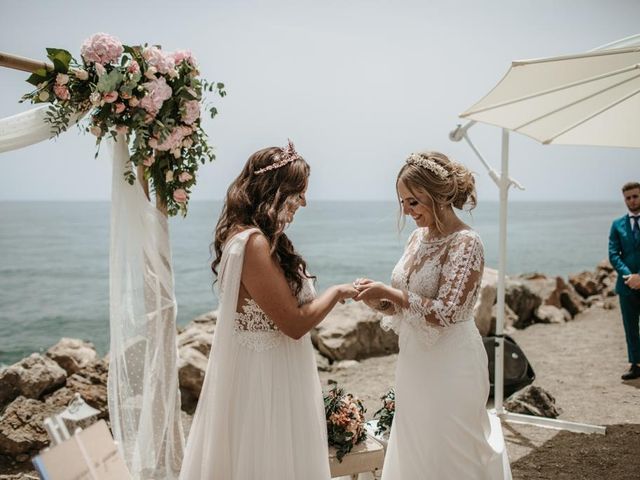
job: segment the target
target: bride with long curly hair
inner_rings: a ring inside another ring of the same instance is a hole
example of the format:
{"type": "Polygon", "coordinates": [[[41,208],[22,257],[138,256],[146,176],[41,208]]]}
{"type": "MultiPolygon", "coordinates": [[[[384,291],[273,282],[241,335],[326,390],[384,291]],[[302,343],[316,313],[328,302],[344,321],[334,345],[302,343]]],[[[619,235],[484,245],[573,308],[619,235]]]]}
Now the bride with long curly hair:
{"type": "Polygon", "coordinates": [[[211,268],[217,276],[220,304],[216,328],[204,383],[188,440],[180,479],[221,479],[325,480],[330,479],[326,426],[322,395],[314,353],[308,332],[325,318],[337,303],[353,297],[358,293],[351,284],[334,285],[317,297],[304,259],[297,252],[284,230],[292,222],[298,208],[305,206],[310,167],[290,142],[286,148],[273,147],[262,149],[251,155],[239,175],[229,187],[223,209],[217,225],[213,244],[214,260],[211,268]]]}

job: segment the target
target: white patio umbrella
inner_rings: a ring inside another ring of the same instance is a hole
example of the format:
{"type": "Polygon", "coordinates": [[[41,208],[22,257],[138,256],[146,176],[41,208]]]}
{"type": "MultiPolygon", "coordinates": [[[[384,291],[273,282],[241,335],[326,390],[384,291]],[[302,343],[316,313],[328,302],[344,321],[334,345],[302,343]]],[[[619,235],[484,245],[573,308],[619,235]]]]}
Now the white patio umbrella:
{"type": "Polygon", "coordinates": [[[503,78],[486,96],[459,116],[472,120],[464,126],[459,125],[449,136],[454,141],[465,139],[489,171],[491,177],[500,188],[499,272],[498,278],[495,367],[495,406],[497,413],[507,420],[581,432],[605,433],[604,427],[533,417],[506,412],[503,407],[503,391],[504,345],[503,338],[505,299],[506,245],[508,190],[511,185],[521,186],[508,176],[509,131],[525,134],[544,144],[561,144],[630,147],[640,148],[640,34],[608,44],[588,53],[514,62],[503,78]],[[467,131],[476,121],[502,127],[502,167],[500,175],[491,168],[468,137],[467,131]]]}

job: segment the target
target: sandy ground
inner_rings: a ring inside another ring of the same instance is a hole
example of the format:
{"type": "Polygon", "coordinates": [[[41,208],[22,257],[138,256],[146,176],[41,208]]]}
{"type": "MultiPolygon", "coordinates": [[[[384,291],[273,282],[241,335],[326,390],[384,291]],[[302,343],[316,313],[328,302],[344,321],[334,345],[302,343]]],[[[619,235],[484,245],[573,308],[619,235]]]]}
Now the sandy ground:
{"type": "MultiPolygon", "coordinates": [[[[608,310],[593,308],[578,316],[573,321],[559,325],[534,325],[512,335],[520,345],[534,368],[537,377],[535,383],[556,397],[556,404],[562,409],[561,420],[608,426],[606,435],[570,433],[527,425],[502,423],[514,479],[640,479],[640,379],[624,383],[619,377],[627,368],[624,334],[618,309],[608,310]]],[[[369,409],[367,416],[371,417],[380,404],[378,397],[392,385],[396,355],[364,360],[358,366],[335,372],[321,372],[321,378],[324,386],[329,378],[335,380],[348,391],[362,398],[369,409]]]]}

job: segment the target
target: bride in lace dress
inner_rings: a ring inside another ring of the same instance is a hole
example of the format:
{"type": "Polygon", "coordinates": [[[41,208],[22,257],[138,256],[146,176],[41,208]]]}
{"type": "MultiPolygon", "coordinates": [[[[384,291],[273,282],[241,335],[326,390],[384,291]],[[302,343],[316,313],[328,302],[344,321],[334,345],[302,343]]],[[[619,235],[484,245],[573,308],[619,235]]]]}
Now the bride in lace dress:
{"type": "Polygon", "coordinates": [[[403,214],[412,216],[418,228],[409,237],[404,253],[392,273],[391,286],[367,279],[358,279],[355,284],[360,293],[357,299],[384,313],[383,327],[398,332],[400,350],[395,377],[396,409],[383,469],[383,480],[445,479],[510,479],[511,475],[504,445],[492,446],[489,442],[491,428],[486,406],[489,390],[487,356],[473,318],[473,308],[478,295],[484,264],[483,246],[480,237],[457,217],[452,207],[476,206],[474,176],[462,165],[451,161],[437,151],[410,155],[399,173],[396,186],[403,214]]]}
{"type": "Polygon", "coordinates": [[[325,414],[315,357],[308,332],[323,319],[338,302],[355,296],[357,292],[351,284],[333,286],[316,298],[311,276],[306,274],[306,265],[282,230],[292,221],[297,208],[306,205],[305,194],[310,167],[290,144],[285,148],[271,147],[254,153],[229,189],[217,227],[214,244],[215,256],[212,268],[217,274],[220,302],[218,317],[205,379],[189,436],[180,477],[184,480],[326,480],[330,478],[325,414]]]}

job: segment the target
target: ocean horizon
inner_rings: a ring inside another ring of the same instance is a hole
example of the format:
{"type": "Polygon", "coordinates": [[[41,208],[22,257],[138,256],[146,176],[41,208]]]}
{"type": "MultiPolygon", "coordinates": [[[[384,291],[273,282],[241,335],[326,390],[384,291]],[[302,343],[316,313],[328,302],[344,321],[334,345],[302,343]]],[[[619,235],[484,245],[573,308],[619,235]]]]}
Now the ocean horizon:
{"type": "MultiPolygon", "coordinates": [[[[84,339],[93,342],[100,354],[106,353],[108,346],[108,273],[110,201],[73,202],[69,201],[0,201],[0,324],[3,334],[0,338],[0,366],[10,364],[33,352],[44,351],[64,336],[84,339]]],[[[398,232],[398,207],[395,202],[373,201],[312,201],[298,212],[287,233],[317,279],[318,290],[362,276],[387,281],[408,236],[415,226],[409,218],[403,230],[398,232]]],[[[510,275],[532,272],[565,276],[585,270],[592,270],[598,262],[607,257],[607,241],[611,221],[626,212],[621,202],[594,202],[520,201],[509,203],[507,271],[510,275]]],[[[191,203],[188,218],[177,217],[170,220],[171,240],[179,325],[184,325],[196,316],[216,308],[209,248],[222,201],[196,201],[191,203]]],[[[462,213],[461,218],[480,234],[484,242],[487,267],[497,268],[499,203],[484,201],[470,213],[462,213]]]]}

